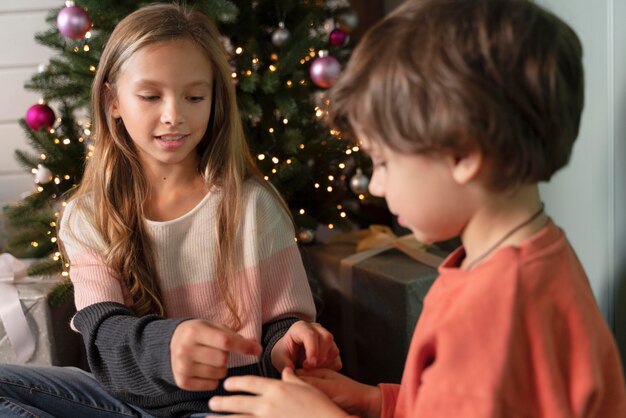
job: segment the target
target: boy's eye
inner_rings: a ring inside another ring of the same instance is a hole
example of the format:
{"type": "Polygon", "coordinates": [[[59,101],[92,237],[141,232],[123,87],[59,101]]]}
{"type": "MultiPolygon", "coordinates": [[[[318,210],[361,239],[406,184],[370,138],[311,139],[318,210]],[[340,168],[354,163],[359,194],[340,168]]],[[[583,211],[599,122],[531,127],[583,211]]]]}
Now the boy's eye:
{"type": "Polygon", "coordinates": [[[158,99],[159,97],[160,96],[150,95],[139,95],[140,99],[146,101],[154,101],[158,99]]]}
{"type": "Polygon", "coordinates": [[[203,96],[189,96],[188,99],[190,102],[195,103],[203,101],[206,98],[203,96]]]}

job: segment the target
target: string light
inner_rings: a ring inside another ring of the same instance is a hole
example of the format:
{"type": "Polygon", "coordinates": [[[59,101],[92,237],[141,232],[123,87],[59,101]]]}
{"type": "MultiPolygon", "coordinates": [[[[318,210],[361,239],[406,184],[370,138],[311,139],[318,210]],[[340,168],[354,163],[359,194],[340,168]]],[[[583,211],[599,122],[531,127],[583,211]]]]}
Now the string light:
{"type": "Polygon", "coordinates": [[[277,157],[273,157],[272,160],[274,164],[278,164],[279,163],[279,159],[277,157]]]}
{"type": "Polygon", "coordinates": [[[334,230],[334,225],[332,224],[330,224],[329,223],[328,228],[332,230],[333,228],[334,230]]]}
{"type": "Polygon", "coordinates": [[[265,155],[264,154],[260,154],[256,157],[259,158],[257,159],[261,161],[265,159],[265,155]]]}
{"type": "Polygon", "coordinates": [[[83,50],[86,52],[88,52],[90,49],[89,45],[84,45],[83,50]]]}
{"type": "Polygon", "coordinates": [[[269,67],[269,70],[273,72],[275,72],[277,69],[278,68],[274,65],[272,63],[269,67]]]}
{"type": "Polygon", "coordinates": [[[299,213],[302,215],[306,214],[305,213],[305,209],[300,209],[299,213]]]}
{"type": "Polygon", "coordinates": [[[94,72],[96,71],[96,67],[94,65],[90,65],[89,67],[89,71],[94,72]]]}
{"type": "Polygon", "coordinates": [[[242,47],[238,47],[235,49],[235,53],[238,55],[241,55],[243,53],[243,49],[242,47]]]}
{"type": "Polygon", "coordinates": [[[268,130],[269,133],[274,133],[274,128],[271,128],[271,126],[268,130]]]}

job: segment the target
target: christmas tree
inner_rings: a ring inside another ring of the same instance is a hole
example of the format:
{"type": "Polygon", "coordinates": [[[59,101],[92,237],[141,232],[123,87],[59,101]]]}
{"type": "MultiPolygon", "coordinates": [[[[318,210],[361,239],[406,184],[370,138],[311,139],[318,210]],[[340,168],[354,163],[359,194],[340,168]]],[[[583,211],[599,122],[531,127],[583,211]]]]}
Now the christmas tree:
{"type": "MultiPolygon", "coordinates": [[[[358,150],[325,125],[324,119],[329,103],[325,92],[336,80],[351,50],[349,35],[358,25],[358,18],[346,0],[237,0],[186,0],[187,5],[201,9],[215,20],[224,35],[223,45],[232,67],[232,78],[237,88],[238,102],[251,149],[267,180],[273,183],[287,201],[296,223],[298,241],[305,243],[313,241],[318,226],[333,229],[370,223],[362,206],[372,200],[367,194],[367,161],[358,150]]],[[[36,191],[16,204],[4,209],[10,228],[9,251],[19,257],[36,257],[45,260],[31,267],[31,274],[49,273],[62,270],[56,239],[56,221],[67,192],[80,183],[85,162],[89,157],[93,141],[88,108],[91,83],[104,45],[117,22],[136,9],[154,1],[118,0],[82,0],[49,12],[47,20],[51,28],[36,35],[36,41],[59,52],[27,82],[26,88],[41,93],[42,102],[31,107],[21,122],[34,151],[16,151],[16,158],[35,175],[36,191]]]]}

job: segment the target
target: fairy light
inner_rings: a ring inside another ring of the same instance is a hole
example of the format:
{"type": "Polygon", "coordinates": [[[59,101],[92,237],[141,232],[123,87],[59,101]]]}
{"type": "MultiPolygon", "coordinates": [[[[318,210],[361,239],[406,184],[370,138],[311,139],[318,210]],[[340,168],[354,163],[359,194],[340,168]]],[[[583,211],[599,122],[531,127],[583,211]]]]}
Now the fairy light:
{"type": "Polygon", "coordinates": [[[278,164],[279,163],[279,159],[277,157],[273,157],[272,160],[272,161],[274,164],[278,164]]]}
{"type": "Polygon", "coordinates": [[[303,79],[299,81],[300,86],[301,85],[305,85],[306,84],[306,80],[303,79]]]}
{"type": "Polygon", "coordinates": [[[359,147],[357,146],[355,146],[351,149],[355,152],[358,152],[359,151],[359,147]]]}
{"type": "Polygon", "coordinates": [[[41,192],[45,189],[41,186],[38,186],[37,189],[38,192],[41,192]]]}
{"type": "Polygon", "coordinates": [[[265,155],[264,154],[260,154],[256,157],[259,158],[257,159],[261,161],[265,159],[265,155]]]}
{"type": "Polygon", "coordinates": [[[92,35],[93,34],[89,31],[87,31],[84,36],[86,39],[90,39],[92,35]]]}
{"type": "Polygon", "coordinates": [[[277,61],[278,59],[278,55],[276,53],[272,53],[270,56],[270,59],[273,61],[277,61]]]}
{"type": "Polygon", "coordinates": [[[40,154],[40,158],[41,160],[45,160],[47,158],[45,154],[41,153],[43,154],[40,154]]]}
{"type": "Polygon", "coordinates": [[[65,175],[64,178],[66,180],[70,180],[71,177],[69,175],[65,175]]]}
{"type": "Polygon", "coordinates": [[[89,67],[89,71],[94,72],[96,71],[96,67],[94,65],[90,65],[89,67]]]}
{"type": "Polygon", "coordinates": [[[252,71],[251,70],[247,70],[246,72],[245,70],[245,75],[250,76],[252,75],[252,71]]]}
{"type": "Polygon", "coordinates": [[[73,52],[76,53],[80,52],[79,51],[79,49],[77,46],[73,48],[73,52]]]}
{"type": "Polygon", "coordinates": [[[64,271],[60,274],[64,277],[68,277],[69,276],[69,272],[65,271],[64,271]]]}
{"type": "Polygon", "coordinates": [[[38,242],[34,241],[32,243],[31,241],[31,246],[36,248],[37,247],[39,246],[38,242]]]}
{"type": "Polygon", "coordinates": [[[312,49],[309,53],[309,55],[312,59],[313,58],[316,56],[316,52],[313,50],[312,49]]]}
{"type": "Polygon", "coordinates": [[[37,168],[32,168],[31,171],[32,174],[37,174],[38,171],[37,168]]]}
{"type": "Polygon", "coordinates": [[[241,55],[243,53],[243,49],[242,47],[238,47],[235,49],[235,53],[238,55],[241,55]]]}
{"type": "Polygon", "coordinates": [[[328,186],[327,189],[327,190],[329,193],[333,191],[333,190],[332,186],[328,186]]]}
{"type": "Polygon", "coordinates": [[[347,156],[348,155],[352,154],[352,150],[351,149],[347,149],[345,152],[347,156]]]}
{"type": "Polygon", "coordinates": [[[287,125],[289,122],[287,118],[284,118],[282,122],[283,122],[283,124],[287,125]]]}
{"type": "Polygon", "coordinates": [[[320,186],[319,183],[315,183],[314,186],[317,190],[320,186]]]}
{"type": "Polygon", "coordinates": [[[287,159],[286,162],[288,165],[292,163],[292,160],[291,159],[287,159]]]}
{"type": "Polygon", "coordinates": [[[270,127],[268,130],[269,133],[274,133],[274,128],[270,127]]]}
{"type": "Polygon", "coordinates": [[[340,169],[345,169],[346,165],[343,163],[339,163],[338,166],[340,169]]]}
{"type": "Polygon", "coordinates": [[[254,57],[252,60],[252,64],[255,65],[257,65],[259,63],[259,59],[258,57],[254,57]]]}
{"type": "Polygon", "coordinates": [[[53,144],[59,144],[61,142],[58,138],[54,138],[53,142],[55,143],[53,144]]]}
{"type": "Polygon", "coordinates": [[[235,79],[237,78],[237,74],[236,72],[232,72],[231,74],[231,78],[235,79]]]}
{"type": "Polygon", "coordinates": [[[71,143],[71,142],[69,138],[66,138],[63,140],[63,144],[68,145],[71,143]]]}
{"type": "Polygon", "coordinates": [[[334,176],[333,175],[329,175],[328,178],[331,182],[332,181],[334,180],[334,176]]]}
{"type": "Polygon", "coordinates": [[[269,69],[271,72],[275,72],[277,69],[278,68],[274,65],[272,63],[269,67],[269,69]]]}
{"type": "Polygon", "coordinates": [[[60,185],[61,180],[57,177],[54,178],[54,183],[58,185],[59,183],[60,185]]]}
{"type": "Polygon", "coordinates": [[[78,140],[78,142],[82,143],[83,141],[84,143],[84,138],[83,137],[79,137],[78,140]]]}
{"type": "Polygon", "coordinates": [[[89,45],[84,45],[83,50],[86,52],[88,52],[90,49],[89,45]]]}
{"type": "Polygon", "coordinates": [[[291,80],[287,80],[286,83],[287,87],[290,88],[293,86],[293,82],[291,80]]]}
{"type": "Polygon", "coordinates": [[[299,150],[300,148],[301,150],[305,148],[305,146],[302,142],[299,146],[299,150]]]}
{"type": "Polygon", "coordinates": [[[305,59],[301,59],[300,62],[300,64],[304,65],[306,62],[306,60],[305,59]]]}
{"type": "Polygon", "coordinates": [[[264,179],[267,181],[269,181],[269,177],[268,176],[264,176],[264,179]]]}
{"type": "Polygon", "coordinates": [[[56,227],[56,223],[57,222],[53,221],[51,222],[50,223],[51,228],[52,227],[56,227]]]}
{"type": "Polygon", "coordinates": [[[90,135],[91,133],[90,129],[87,128],[85,129],[84,130],[85,135],[90,135]]]}
{"type": "Polygon", "coordinates": [[[328,224],[328,228],[332,230],[333,228],[334,230],[334,225],[332,224],[328,224]]]}
{"type": "Polygon", "coordinates": [[[56,243],[57,239],[56,237],[52,237],[50,241],[53,243],[56,243]]]}
{"type": "Polygon", "coordinates": [[[302,215],[306,214],[305,213],[305,209],[300,209],[299,213],[302,215]]]}
{"type": "Polygon", "coordinates": [[[365,195],[361,194],[357,197],[361,200],[364,200],[365,199],[365,195]]]}
{"type": "Polygon", "coordinates": [[[275,168],[273,169],[272,170],[272,174],[276,174],[277,173],[277,169],[275,168]]]}

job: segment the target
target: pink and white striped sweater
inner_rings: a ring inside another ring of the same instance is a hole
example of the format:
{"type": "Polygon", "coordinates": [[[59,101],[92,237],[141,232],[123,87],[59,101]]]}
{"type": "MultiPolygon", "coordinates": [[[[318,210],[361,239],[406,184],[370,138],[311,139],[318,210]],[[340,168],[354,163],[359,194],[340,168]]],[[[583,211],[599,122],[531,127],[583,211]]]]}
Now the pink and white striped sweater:
{"type": "MultiPolygon", "coordinates": [[[[197,409],[178,404],[190,395],[169,397],[171,391],[181,391],[175,387],[157,388],[158,384],[145,385],[130,381],[126,376],[130,367],[150,382],[162,379],[174,385],[169,364],[169,341],[175,327],[185,318],[200,318],[222,324],[228,320],[228,311],[217,286],[215,254],[217,211],[222,192],[215,187],[195,208],[179,218],[164,222],[146,221],[148,232],[153,243],[162,294],[168,318],[153,316],[136,318],[128,308],[128,292],[110,272],[103,259],[104,243],[88,218],[88,205],[79,205],[75,200],[68,203],[61,220],[59,236],[70,259],[70,275],[75,291],[75,301],[78,312],[72,323],[85,340],[91,367],[96,377],[120,398],[148,409],[156,415],[170,416],[197,409]],[[153,351],[147,357],[150,361],[137,354],[138,348],[150,347],[153,351]],[[162,363],[159,372],[153,372],[155,357],[162,363]],[[119,348],[121,338],[126,345],[137,345],[124,351],[119,348]],[[118,341],[107,344],[103,335],[118,341]],[[146,335],[135,336],[139,330],[144,330],[146,335]]],[[[244,336],[257,339],[267,347],[264,362],[267,366],[271,347],[297,319],[315,320],[315,308],[290,221],[279,204],[269,191],[254,181],[246,181],[243,194],[244,214],[236,242],[237,276],[235,286],[243,327],[239,332],[244,336]]],[[[229,370],[236,374],[259,372],[258,358],[233,354],[229,357],[229,370]]],[[[197,411],[206,411],[207,392],[200,396],[202,408],[197,411]]]]}

